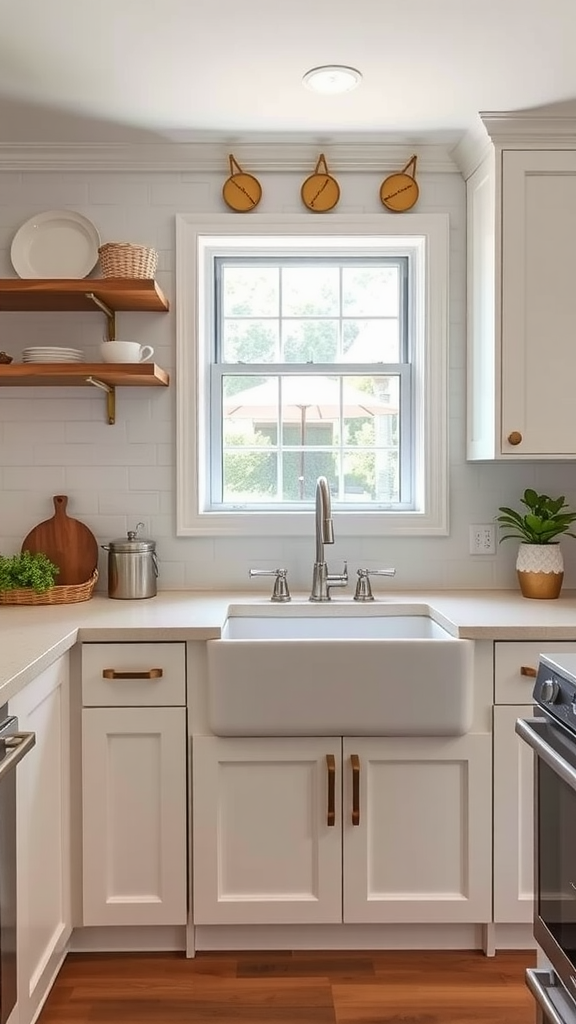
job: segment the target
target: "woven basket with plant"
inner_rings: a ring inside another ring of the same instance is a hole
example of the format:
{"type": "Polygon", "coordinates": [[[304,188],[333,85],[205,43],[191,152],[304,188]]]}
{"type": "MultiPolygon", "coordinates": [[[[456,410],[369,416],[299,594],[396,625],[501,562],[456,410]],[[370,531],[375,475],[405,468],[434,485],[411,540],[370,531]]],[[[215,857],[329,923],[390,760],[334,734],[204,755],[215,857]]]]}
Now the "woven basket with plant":
{"type": "Polygon", "coordinates": [[[77,603],[90,600],[98,578],[98,573],[96,569],[90,579],[83,584],[55,586],[56,578],[60,570],[47,556],[41,553],[32,554],[28,550],[12,556],[0,556],[0,605],[51,605],[77,603]]]}

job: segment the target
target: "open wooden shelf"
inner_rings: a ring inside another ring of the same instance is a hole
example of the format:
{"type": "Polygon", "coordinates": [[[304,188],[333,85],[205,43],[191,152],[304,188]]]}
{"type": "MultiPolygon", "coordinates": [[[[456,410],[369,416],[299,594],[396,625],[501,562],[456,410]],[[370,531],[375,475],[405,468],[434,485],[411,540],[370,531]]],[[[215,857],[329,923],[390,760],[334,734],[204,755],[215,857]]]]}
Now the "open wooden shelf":
{"type": "Polygon", "coordinates": [[[93,384],[92,378],[112,387],[123,386],[169,386],[169,376],[167,371],[152,363],[120,364],[96,363],[68,363],[32,364],[0,364],[0,386],[80,386],[93,384]]]}
{"type": "Polygon", "coordinates": [[[73,279],[0,279],[0,312],[20,311],[43,312],[92,312],[101,309],[92,294],[114,312],[128,311],[167,312],[170,304],[154,279],[108,278],[86,278],[81,280],[73,279]]]}

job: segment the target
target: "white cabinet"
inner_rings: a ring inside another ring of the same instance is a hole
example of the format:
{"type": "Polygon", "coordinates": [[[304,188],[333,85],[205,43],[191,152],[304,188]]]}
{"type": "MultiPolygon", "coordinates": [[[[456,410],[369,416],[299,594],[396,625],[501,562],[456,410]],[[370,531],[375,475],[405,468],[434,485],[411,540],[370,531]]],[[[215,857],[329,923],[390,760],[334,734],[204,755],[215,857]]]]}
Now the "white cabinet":
{"type": "Polygon", "coordinates": [[[479,922],[491,920],[491,737],[487,734],[445,739],[352,738],[234,739],[194,736],[194,793],[193,808],[194,890],[193,915],[195,924],[381,923],[386,922],[479,922]]]}
{"type": "Polygon", "coordinates": [[[494,922],[508,924],[527,924],[532,922],[534,833],[533,827],[534,784],[532,750],[515,734],[515,723],[518,718],[532,717],[534,706],[530,702],[540,655],[547,653],[576,653],[576,643],[546,640],[523,642],[497,642],[494,646],[495,685],[494,730],[494,922]]]}
{"type": "Polygon", "coordinates": [[[344,894],[343,915],[345,922],[438,923],[489,922],[491,915],[491,744],[489,734],[470,734],[455,738],[389,738],[344,740],[344,894]],[[354,826],[351,815],[353,778],[351,759],[356,751],[360,762],[360,810],[358,826],[354,826]]]}
{"type": "Polygon", "coordinates": [[[495,923],[531,923],[533,916],[533,813],[534,791],[532,750],[515,734],[515,723],[518,718],[532,717],[533,707],[529,704],[494,707],[494,919],[495,923]]]}
{"type": "Polygon", "coordinates": [[[84,706],[82,713],[83,880],[83,925],[173,925],[187,923],[187,891],[186,706],[163,706],[163,702],[185,701],[184,644],[91,644],[82,646],[84,704],[113,706],[84,706]]]}
{"type": "Polygon", "coordinates": [[[573,403],[573,383],[576,373],[576,293],[573,269],[576,264],[576,236],[572,228],[576,218],[576,150],[514,149],[500,143],[468,179],[468,459],[576,458],[576,426],[570,413],[573,403]]]}
{"type": "Polygon", "coordinates": [[[37,1015],[63,959],[71,930],[70,862],[69,731],[69,697],[68,658],[64,656],[43,672],[9,702],[9,711],[18,717],[20,730],[36,732],[36,744],[17,767],[17,920],[18,1000],[15,1019],[21,1024],[29,1024],[37,1015]]]}
{"type": "Polygon", "coordinates": [[[335,738],[226,739],[195,735],[193,739],[193,918],[195,924],[238,923],[324,923],[341,921],[341,741],[335,738]],[[333,824],[328,824],[328,802],[333,790],[333,824]],[[333,764],[332,791],[328,786],[333,764]]]}

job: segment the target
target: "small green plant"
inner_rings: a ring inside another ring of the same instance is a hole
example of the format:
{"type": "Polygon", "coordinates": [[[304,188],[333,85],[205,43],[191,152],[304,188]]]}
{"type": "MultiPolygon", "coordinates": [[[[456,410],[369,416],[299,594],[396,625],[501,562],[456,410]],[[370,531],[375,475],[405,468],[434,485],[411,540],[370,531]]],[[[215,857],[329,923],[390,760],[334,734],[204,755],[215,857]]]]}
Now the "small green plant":
{"type": "Polygon", "coordinates": [[[0,591],[8,591],[21,588],[32,588],[38,593],[43,593],[53,586],[57,575],[60,570],[44,553],[33,554],[25,550],[24,552],[11,556],[0,556],[0,591]]]}
{"type": "Polygon", "coordinates": [[[553,499],[545,494],[538,494],[534,489],[526,489],[520,501],[529,510],[525,513],[506,507],[499,507],[500,515],[495,517],[502,530],[507,531],[500,539],[500,543],[506,539],[519,539],[521,542],[538,545],[557,543],[558,535],[565,534],[576,539],[576,534],[570,532],[570,526],[576,519],[576,511],[566,511],[569,507],[563,496],[553,499]]]}

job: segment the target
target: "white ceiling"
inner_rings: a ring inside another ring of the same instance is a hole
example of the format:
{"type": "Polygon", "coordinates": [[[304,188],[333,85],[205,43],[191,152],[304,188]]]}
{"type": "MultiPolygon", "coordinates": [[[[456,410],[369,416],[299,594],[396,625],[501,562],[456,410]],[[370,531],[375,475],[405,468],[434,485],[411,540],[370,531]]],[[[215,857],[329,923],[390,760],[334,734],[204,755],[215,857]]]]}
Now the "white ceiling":
{"type": "Polygon", "coordinates": [[[0,142],[95,141],[165,138],[189,140],[216,133],[232,139],[255,133],[293,133],[327,139],[339,134],[385,135],[421,140],[433,133],[452,139],[476,124],[478,111],[512,111],[576,99],[576,2],[570,0],[293,0],[12,0],[0,0],[0,142]],[[335,63],[351,65],[362,71],[364,82],[354,93],[338,97],[315,96],[301,84],[302,74],[313,66],[335,63]]]}

